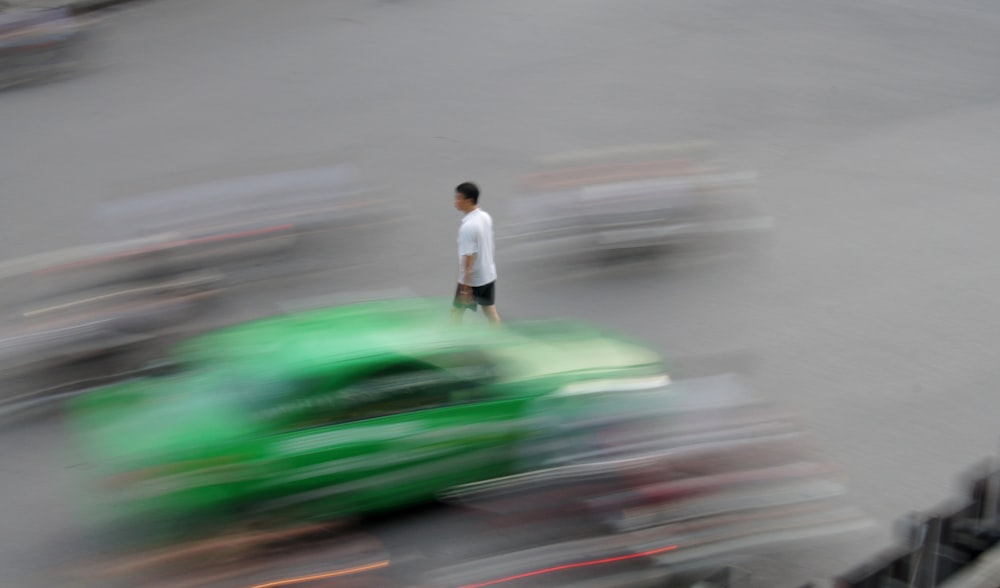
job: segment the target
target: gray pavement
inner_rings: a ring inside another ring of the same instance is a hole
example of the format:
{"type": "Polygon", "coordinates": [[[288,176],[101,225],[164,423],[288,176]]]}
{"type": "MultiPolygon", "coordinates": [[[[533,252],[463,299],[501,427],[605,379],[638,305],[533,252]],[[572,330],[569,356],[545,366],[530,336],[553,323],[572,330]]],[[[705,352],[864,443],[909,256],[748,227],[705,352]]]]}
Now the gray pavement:
{"type": "MultiPolygon", "coordinates": [[[[68,80],[0,92],[0,253],[7,258],[95,240],[82,220],[99,200],[209,178],[348,160],[391,189],[399,227],[329,252],[329,271],[259,293],[238,311],[253,315],[274,295],[293,297],[328,291],[406,287],[420,295],[447,295],[453,278],[455,216],[450,189],[461,180],[475,178],[484,188],[483,205],[503,224],[514,181],[534,157],[554,151],[641,142],[714,138],[736,159],[759,170],[763,195],[780,228],[770,257],[757,264],[706,267],[676,263],[639,264],[542,280],[498,254],[502,276],[498,291],[501,312],[510,317],[575,316],[634,333],[672,356],[751,350],[760,362],[753,382],[762,392],[806,417],[829,452],[847,466],[854,480],[855,500],[883,525],[882,537],[795,560],[795,577],[834,573],[886,538],[890,522],[907,511],[933,505],[953,490],[953,476],[996,448],[998,298],[998,180],[993,168],[1000,127],[995,59],[1000,45],[1000,6],[984,0],[814,0],[657,0],[359,1],[162,0],[131,5],[109,15],[85,72],[68,80]]],[[[12,426],[0,433],[0,585],[41,561],[69,558],[74,546],[69,504],[60,494],[74,473],[59,428],[52,423],[12,426]]]]}

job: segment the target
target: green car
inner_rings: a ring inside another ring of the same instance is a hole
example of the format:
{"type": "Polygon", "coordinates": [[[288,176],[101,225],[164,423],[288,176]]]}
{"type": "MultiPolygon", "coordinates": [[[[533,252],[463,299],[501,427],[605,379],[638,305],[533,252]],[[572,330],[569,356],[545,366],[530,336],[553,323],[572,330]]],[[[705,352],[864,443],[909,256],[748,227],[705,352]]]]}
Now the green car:
{"type": "Polygon", "coordinates": [[[450,324],[446,301],[417,299],[381,301],[293,313],[240,324],[194,338],[174,349],[169,373],[103,388],[74,400],[69,407],[76,448],[94,473],[92,493],[105,508],[87,508],[133,526],[139,521],[192,530],[228,521],[307,522],[384,511],[431,501],[449,488],[537,468],[547,457],[542,440],[562,422],[586,411],[587,399],[613,390],[655,390],[669,381],[660,356],[641,344],[582,324],[558,321],[511,323],[501,327],[450,324]]]}

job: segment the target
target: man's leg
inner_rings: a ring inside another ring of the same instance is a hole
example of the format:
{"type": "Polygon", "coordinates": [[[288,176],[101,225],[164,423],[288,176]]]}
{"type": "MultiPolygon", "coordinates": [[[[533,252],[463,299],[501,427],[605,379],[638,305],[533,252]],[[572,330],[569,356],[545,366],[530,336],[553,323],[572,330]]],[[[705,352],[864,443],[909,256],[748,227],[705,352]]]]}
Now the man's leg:
{"type": "Polygon", "coordinates": [[[495,305],[490,305],[488,306],[482,306],[483,313],[490,322],[495,326],[501,326],[501,321],[498,312],[495,305]]]}
{"type": "Polygon", "coordinates": [[[451,313],[453,322],[456,324],[461,324],[463,319],[465,308],[453,307],[451,313]]]}
{"type": "Polygon", "coordinates": [[[474,294],[476,298],[476,302],[479,304],[483,311],[484,316],[488,319],[490,323],[496,326],[500,326],[500,318],[495,305],[496,287],[495,281],[478,288],[474,288],[474,294]]]}

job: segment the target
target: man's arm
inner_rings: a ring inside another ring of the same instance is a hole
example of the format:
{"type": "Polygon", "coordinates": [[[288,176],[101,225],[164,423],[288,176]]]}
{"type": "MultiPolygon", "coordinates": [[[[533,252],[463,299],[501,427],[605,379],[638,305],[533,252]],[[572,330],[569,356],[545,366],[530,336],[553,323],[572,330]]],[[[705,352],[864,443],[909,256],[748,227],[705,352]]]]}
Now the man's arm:
{"type": "Polygon", "coordinates": [[[468,255],[463,255],[463,285],[465,285],[467,290],[471,289],[470,283],[471,281],[474,264],[478,253],[473,253],[468,255]]]}
{"type": "Polygon", "coordinates": [[[461,256],[462,266],[462,274],[461,281],[464,286],[463,290],[471,292],[471,281],[473,269],[479,250],[479,243],[476,234],[470,227],[466,225],[461,228],[459,232],[459,252],[461,256]]]}

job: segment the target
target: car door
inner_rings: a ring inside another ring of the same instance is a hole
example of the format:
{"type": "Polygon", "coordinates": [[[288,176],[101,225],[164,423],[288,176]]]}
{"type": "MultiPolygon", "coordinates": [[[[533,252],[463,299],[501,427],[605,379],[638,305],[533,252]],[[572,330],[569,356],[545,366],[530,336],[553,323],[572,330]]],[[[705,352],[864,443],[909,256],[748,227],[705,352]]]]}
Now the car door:
{"type": "Polygon", "coordinates": [[[322,379],[298,385],[303,389],[280,416],[281,428],[270,440],[265,479],[260,489],[261,509],[279,516],[322,518],[396,507],[424,501],[442,488],[503,472],[509,465],[509,438],[517,413],[517,403],[489,395],[489,370],[479,363],[435,356],[406,359],[368,372],[338,386],[325,386],[322,379]]]}
{"type": "MultiPolygon", "coordinates": [[[[257,509],[277,518],[312,519],[351,515],[363,511],[372,489],[370,481],[380,475],[398,469],[400,456],[392,454],[391,448],[416,429],[404,419],[365,418],[358,412],[348,416],[339,409],[336,396],[342,389],[331,390],[312,382],[298,384],[315,388],[297,398],[293,413],[275,422],[275,433],[267,439],[267,456],[261,469],[265,472],[257,493],[257,509]]],[[[372,382],[367,377],[353,384],[359,387],[372,382]]]]}
{"type": "MultiPolygon", "coordinates": [[[[387,379],[386,394],[372,404],[359,406],[361,417],[367,418],[367,425],[389,428],[400,433],[386,439],[376,462],[390,466],[370,471],[365,481],[365,508],[380,509],[432,500],[437,493],[449,487],[509,473],[512,467],[512,439],[516,433],[521,411],[521,400],[496,393],[492,385],[496,378],[496,369],[487,356],[475,352],[463,351],[433,353],[417,356],[387,379]]],[[[348,410],[350,393],[342,397],[349,419],[355,416],[348,410]]],[[[373,388],[369,379],[364,392],[370,394],[373,388]]]]}
{"type": "Polygon", "coordinates": [[[421,361],[435,368],[435,377],[425,382],[423,393],[447,400],[437,405],[410,413],[405,421],[413,427],[408,437],[395,439],[392,451],[408,456],[406,468],[395,475],[380,487],[396,495],[412,496],[416,500],[427,499],[450,487],[509,474],[514,468],[514,440],[521,424],[523,401],[517,397],[498,393],[493,386],[496,377],[494,367],[482,356],[466,353],[442,353],[423,357],[421,361]]]}

